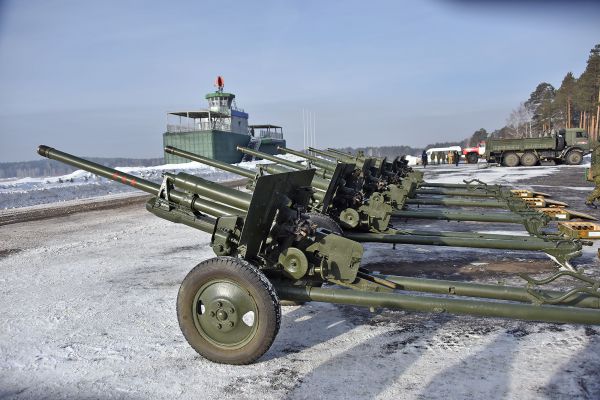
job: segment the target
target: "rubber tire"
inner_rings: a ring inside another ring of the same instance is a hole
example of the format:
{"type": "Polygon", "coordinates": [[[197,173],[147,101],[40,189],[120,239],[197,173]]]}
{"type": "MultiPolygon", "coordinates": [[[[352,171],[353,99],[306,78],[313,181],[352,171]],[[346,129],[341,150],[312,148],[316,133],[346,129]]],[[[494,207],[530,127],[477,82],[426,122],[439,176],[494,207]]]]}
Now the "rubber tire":
{"type": "Polygon", "coordinates": [[[503,155],[502,163],[504,166],[511,167],[515,167],[519,165],[520,163],[520,158],[516,153],[512,152],[508,152],[503,155]]]}
{"type": "Polygon", "coordinates": [[[469,153],[466,155],[466,159],[468,164],[477,164],[479,159],[479,155],[475,153],[469,153]]]}
{"type": "Polygon", "coordinates": [[[539,161],[538,157],[532,152],[526,152],[521,156],[520,161],[523,166],[527,166],[528,167],[537,165],[539,161]]]}
{"type": "Polygon", "coordinates": [[[324,228],[336,234],[341,235],[343,234],[343,230],[336,221],[332,218],[326,215],[313,212],[309,213],[310,220],[314,223],[319,227],[324,228]]]}
{"type": "Polygon", "coordinates": [[[566,155],[564,159],[566,164],[569,165],[580,165],[583,159],[583,155],[582,152],[575,150],[570,150],[566,155]]]}
{"type": "Polygon", "coordinates": [[[181,284],[177,299],[177,314],[180,328],[187,341],[193,349],[205,358],[214,362],[239,365],[250,364],[262,356],[271,346],[279,330],[281,321],[281,309],[276,291],[271,283],[263,273],[245,260],[231,257],[216,257],[202,262],[190,271],[181,284]],[[194,299],[198,290],[209,281],[222,279],[230,280],[247,290],[256,303],[258,312],[258,326],[253,338],[249,342],[239,349],[227,350],[218,347],[204,338],[197,330],[192,313],[194,299]]]}

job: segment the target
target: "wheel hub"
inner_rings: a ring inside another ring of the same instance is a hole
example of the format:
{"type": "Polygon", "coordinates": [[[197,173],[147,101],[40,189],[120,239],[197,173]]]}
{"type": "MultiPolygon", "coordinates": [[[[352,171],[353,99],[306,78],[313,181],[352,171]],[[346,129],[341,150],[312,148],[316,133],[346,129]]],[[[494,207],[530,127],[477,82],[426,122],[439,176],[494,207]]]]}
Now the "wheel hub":
{"type": "Polygon", "coordinates": [[[257,305],[249,293],[236,283],[229,281],[211,281],[201,287],[197,293],[193,312],[195,325],[201,335],[206,339],[218,346],[228,348],[235,348],[243,346],[252,338],[256,330],[256,322],[257,305]]]}

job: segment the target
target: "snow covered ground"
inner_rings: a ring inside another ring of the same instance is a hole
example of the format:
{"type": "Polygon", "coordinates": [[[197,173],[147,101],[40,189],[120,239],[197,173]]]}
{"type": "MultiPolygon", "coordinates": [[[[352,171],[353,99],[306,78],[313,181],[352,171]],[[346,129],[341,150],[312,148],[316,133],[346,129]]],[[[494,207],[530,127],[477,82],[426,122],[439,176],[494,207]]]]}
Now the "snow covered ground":
{"type": "MultiPolygon", "coordinates": [[[[0,398],[21,399],[41,398],[210,399],[345,399],[349,398],[386,399],[475,399],[600,398],[600,328],[385,310],[373,312],[360,308],[318,303],[283,308],[282,328],[271,349],[254,365],[237,367],[211,363],[198,356],[186,343],[176,322],[175,301],[179,283],[195,264],[213,256],[209,248],[210,235],[156,218],[140,206],[129,206],[110,211],[96,211],[0,227],[0,398]]],[[[465,280],[518,282],[515,272],[549,273],[551,263],[541,254],[418,246],[367,245],[363,264],[370,269],[411,275],[465,280]]],[[[426,169],[427,180],[455,181],[474,176],[487,180],[492,175],[509,182],[547,178],[544,185],[552,185],[555,174],[580,174],[571,167],[515,173],[518,169],[487,170],[465,167],[460,171],[451,167],[426,169]]],[[[593,248],[587,248],[578,265],[600,277],[600,264],[593,248]]],[[[427,221],[428,228],[449,229],[446,222],[427,221]]],[[[497,224],[477,225],[493,232],[499,229],[497,224]]]]}
{"type": "MultiPolygon", "coordinates": [[[[581,172],[581,178],[583,179],[585,168],[589,167],[589,163],[575,166],[565,166],[567,165],[553,166],[517,167],[511,168],[503,167],[489,166],[485,163],[461,165],[459,167],[443,165],[437,166],[429,166],[430,171],[432,176],[428,177],[427,182],[463,183],[464,180],[469,180],[475,178],[489,184],[508,184],[533,178],[555,175],[560,173],[566,170],[573,169],[581,172]]],[[[416,168],[422,171],[422,166],[416,168]]]]}

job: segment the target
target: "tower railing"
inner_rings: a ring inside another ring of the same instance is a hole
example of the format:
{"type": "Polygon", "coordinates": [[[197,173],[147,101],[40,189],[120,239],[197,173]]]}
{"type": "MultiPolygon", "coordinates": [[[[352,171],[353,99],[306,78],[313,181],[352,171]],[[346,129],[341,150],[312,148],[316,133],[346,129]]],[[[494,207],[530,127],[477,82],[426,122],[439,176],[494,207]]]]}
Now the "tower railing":
{"type": "Polygon", "coordinates": [[[200,122],[194,122],[196,123],[186,125],[182,124],[167,124],[167,133],[180,133],[200,131],[209,130],[216,130],[228,132],[232,132],[231,125],[229,122],[223,122],[217,121],[213,122],[204,121],[200,122]]]}
{"type": "Polygon", "coordinates": [[[282,139],[283,139],[283,133],[281,132],[275,132],[266,130],[263,130],[259,131],[259,137],[262,138],[282,139]]]}

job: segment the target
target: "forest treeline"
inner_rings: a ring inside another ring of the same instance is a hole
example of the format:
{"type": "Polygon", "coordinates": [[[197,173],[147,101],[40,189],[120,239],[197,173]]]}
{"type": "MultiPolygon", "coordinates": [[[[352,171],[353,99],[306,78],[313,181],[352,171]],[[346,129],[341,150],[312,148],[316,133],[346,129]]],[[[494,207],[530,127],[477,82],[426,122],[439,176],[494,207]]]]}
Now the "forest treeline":
{"type": "Polygon", "coordinates": [[[558,131],[563,128],[584,128],[593,140],[598,140],[599,135],[600,107],[600,44],[596,44],[590,51],[584,72],[577,77],[571,72],[567,72],[558,88],[547,82],[541,82],[530,95],[528,99],[524,101],[509,114],[505,126],[492,132],[488,132],[484,129],[478,129],[469,139],[467,144],[473,146],[489,137],[509,138],[536,137],[547,135],[558,131]]]}
{"type": "MultiPolygon", "coordinates": [[[[59,176],[68,174],[78,169],[54,160],[45,159],[43,160],[16,162],[12,162],[0,163],[0,179],[7,178],[42,177],[59,176]]],[[[112,168],[119,167],[155,166],[164,164],[164,158],[137,159],[121,158],[88,158],[89,160],[112,168]]]]}

